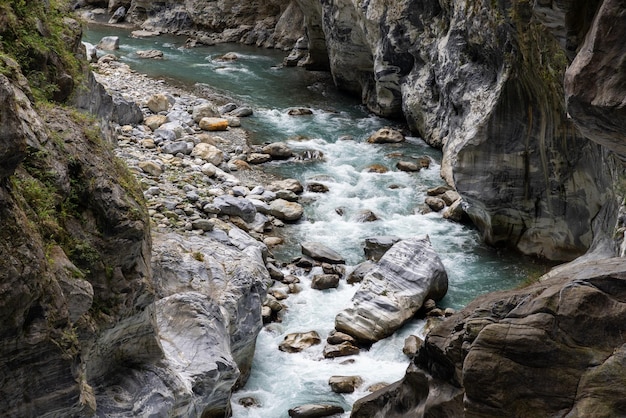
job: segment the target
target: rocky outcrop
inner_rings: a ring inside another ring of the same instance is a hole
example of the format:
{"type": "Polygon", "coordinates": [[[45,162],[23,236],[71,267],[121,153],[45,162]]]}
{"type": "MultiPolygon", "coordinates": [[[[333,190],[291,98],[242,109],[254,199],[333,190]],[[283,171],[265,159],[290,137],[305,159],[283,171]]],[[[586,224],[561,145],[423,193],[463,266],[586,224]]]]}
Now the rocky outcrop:
{"type": "Polygon", "coordinates": [[[6,379],[0,389],[2,393],[1,414],[10,416],[90,415],[96,408],[93,390],[87,376],[87,365],[92,359],[87,354],[98,334],[119,320],[144,309],[154,298],[149,279],[150,240],[147,217],[142,196],[130,174],[113,156],[107,145],[92,131],[87,119],[74,111],[49,107],[43,116],[38,115],[22,91],[3,77],[2,132],[11,133],[13,151],[8,150],[1,165],[6,168],[0,185],[1,236],[0,278],[1,288],[0,315],[2,319],[0,352],[5,360],[0,367],[6,379]],[[37,378],[23,371],[32,367],[36,358],[37,378]]]}
{"type": "Polygon", "coordinates": [[[261,304],[267,290],[269,276],[264,266],[261,252],[255,245],[240,251],[236,247],[215,241],[210,235],[185,237],[171,233],[166,235],[154,234],[153,277],[158,300],[144,310],[144,312],[118,324],[113,330],[102,335],[95,345],[93,357],[100,359],[97,367],[88,368],[88,377],[96,382],[94,390],[99,412],[108,416],[125,416],[130,411],[176,411],[176,415],[195,416],[226,416],[230,410],[230,396],[235,385],[246,380],[249,374],[257,335],[261,328],[261,304]]]}
{"type": "Polygon", "coordinates": [[[448,283],[447,274],[439,257],[432,247],[429,238],[425,236],[402,240],[393,245],[378,262],[376,267],[365,275],[359,289],[352,298],[352,306],[339,313],[335,320],[335,328],[339,331],[350,335],[364,343],[373,343],[390,335],[413,316],[422,306],[423,302],[428,299],[441,299],[447,291],[448,283]]]}
{"type": "Polygon", "coordinates": [[[148,30],[189,35],[201,43],[210,44],[218,42],[238,42],[260,46],[284,49],[291,49],[302,34],[303,21],[304,17],[301,9],[293,2],[284,2],[273,0],[260,0],[248,2],[244,5],[232,0],[213,2],[193,0],[183,2],[171,0],[172,1],[157,2],[141,0],[131,0],[126,20],[148,30]]]}
{"type": "Polygon", "coordinates": [[[626,161],[626,142],[623,137],[626,130],[625,82],[624,59],[626,55],[626,47],[622,41],[626,35],[624,14],[625,2],[617,0],[604,0],[598,11],[586,38],[574,60],[568,68],[565,77],[565,90],[568,113],[585,136],[617,154],[623,162],[626,161]]]}
{"type": "Polygon", "coordinates": [[[574,263],[556,269],[539,282],[523,289],[486,295],[477,299],[457,315],[445,320],[432,330],[408,370],[404,380],[357,402],[351,417],[387,417],[418,416],[563,416],[574,417],[597,416],[619,416],[623,410],[623,368],[625,339],[623,332],[626,315],[626,272],[623,258],[574,263]]]}

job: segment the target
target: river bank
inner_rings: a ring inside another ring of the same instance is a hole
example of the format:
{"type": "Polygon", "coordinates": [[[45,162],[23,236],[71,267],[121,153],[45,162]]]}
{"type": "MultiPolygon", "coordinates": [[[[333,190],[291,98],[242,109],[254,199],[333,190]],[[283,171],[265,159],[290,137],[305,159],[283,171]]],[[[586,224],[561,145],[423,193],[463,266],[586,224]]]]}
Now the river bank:
{"type": "MultiPolygon", "coordinates": [[[[113,92],[140,106],[145,120],[132,125],[119,126],[115,133],[116,153],[128,163],[144,187],[154,231],[171,232],[189,237],[232,242],[242,250],[251,245],[270,257],[267,267],[277,283],[266,303],[265,318],[280,319],[279,323],[262,329],[251,374],[251,385],[234,396],[237,416],[276,416],[301,403],[329,400],[348,409],[355,400],[367,394],[369,386],[400,379],[408,360],[402,352],[405,338],[412,334],[423,335],[424,322],[416,320],[392,337],[382,341],[350,361],[354,366],[344,366],[344,373],[361,376],[365,383],[351,394],[337,395],[329,391],[328,378],[336,368],[335,362],[323,359],[323,344],[296,355],[283,353],[276,349],[285,335],[314,330],[324,338],[333,330],[335,314],[347,307],[358,286],[339,281],[338,288],[324,291],[311,289],[311,280],[318,270],[306,271],[288,264],[300,255],[301,240],[317,239],[347,255],[351,261],[345,276],[363,259],[362,237],[394,232],[406,237],[427,231],[442,256],[450,276],[450,292],[442,307],[459,307],[478,292],[514,285],[524,273],[515,269],[520,261],[478,246],[476,234],[467,226],[444,219],[441,213],[426,208],[427,189],[440,184],[438,159],[430,157],[430,167],[415,173],[401,171],[394,167],[400,160],[429,151],[415,139],[406,144],[368,144],[366,140],[384,121],[369,118],[355,119],[365,137],[332,142],[327,133],[319,131],[321,124],[327,123],[333,136],[348,128],[341,126],[351,114],[326,111],[323,102],[312,108],[303,107],[265,108],[268,97],[257,107],[239,107],[254,114],[250,119],[231,117],[232,105],[213,116],[224,116],[234,125],[242,122],[255,128],[254,143],[239,126],[216,132],[203,131],[193,119],[194,107],[212,103],[218,107],[228,104],[229,99],[202,86],[200,90],[174,86],[162,79],[153,79],[130,69],[126,63],[137,53],[123,44],[122,62],[107,56],[95,66],[98,79],[113,92]],[[291,137],[314,132],[322,138],[287,140],[279,149],[293,147],[291,159],[298,168],[314,168],[313,172],[303,174],[289,170],[285,159],[257,165],[251,162],[272,160],[258,143],[258,136],[265,131],[265,137],[291,137]],[[267,206],[276,196],[271,193],[281,193],[286,201],[300,200],[304,210],[301,222],[284,221],[267,212],[267,206]],[[210,202],[220,196],[236,196],[253,202],[257,213],[252,224],[243,219],[251,213],[221,212],[210,202]],[[302,181],[291,182],[293,190],[278,191],[271,184],[278,179],[267,170],[277,173],[292,173],[302,181]],[[155,112],[148,107],[148,100],[160,93],[169,98],[166,110],[155,112]],[[375,222],[359,222],[355,215],[372,208],[382,219],[375,222]],[[202,142],[212,147],[211,162],[193,152],[202,142]],[[260,408],[246,408],[238,404],[251,396],[257,398],[260,408]],[[387,172],[368,171],[375,162],[387,172]],[[282,254],[280,260],[272,260],[271,252],[282,254]],[[156,119],[165,125],[148,127],[156,119]],[[282,247],[273,247],[283,239],[287,241],[282,247]],[[346,215],[338,215],[336,208],[342,208],[346,215]],[[268,359],[278,357],[280,366],[268,359]]],[[[153,37],[152,44],[171,55],[171,39],[164,45],[153,37]]],[[[238,65],[229,60],[216,67],[218,73],[238,65]]],[[[208,49],[210,62],[220,62],[221,56],[208,49]]],[[[239,57],[242,64],[257,59],[247,54],[239,57]]],[[[180,67],[193,66],[187,53],[180,67]]],[[[289,86],[288,74],[281,74],[280,81],[289,86]]],[[[240,68],[252,81],[257,78],[240,68]]],[[[301,101],[294,95],[290,103],[301,101]]],[[[316,89],[325,90],[313,80],[316,89]]]]}

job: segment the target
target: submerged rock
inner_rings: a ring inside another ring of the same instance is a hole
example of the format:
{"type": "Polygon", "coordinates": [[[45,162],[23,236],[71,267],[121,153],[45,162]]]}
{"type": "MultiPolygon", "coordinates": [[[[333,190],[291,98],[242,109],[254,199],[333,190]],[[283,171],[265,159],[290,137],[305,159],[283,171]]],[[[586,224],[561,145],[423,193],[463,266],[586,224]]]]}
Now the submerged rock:
{"type": "Polygon", "coordinates": [[[354,393],[355,389],[361,386],[364,380],[359,376],[331,376],[328,382],[330,386],[332,391],[336,393],[354,393]]]}
{"type": "Polygon", "coordinates": [[[361,286],[352,299],[352,307],[345,309],[336,316],[335,327],[338,331],[344,332],[365,343],[375,342],[390,335],[416,313],[427,298],[440,299],[445,295],[448,285],[448,278],[443,264],[431,245],[429,238],[425,236],[399,241],[381,258],[376,267],[365,276],[361,286]]]}

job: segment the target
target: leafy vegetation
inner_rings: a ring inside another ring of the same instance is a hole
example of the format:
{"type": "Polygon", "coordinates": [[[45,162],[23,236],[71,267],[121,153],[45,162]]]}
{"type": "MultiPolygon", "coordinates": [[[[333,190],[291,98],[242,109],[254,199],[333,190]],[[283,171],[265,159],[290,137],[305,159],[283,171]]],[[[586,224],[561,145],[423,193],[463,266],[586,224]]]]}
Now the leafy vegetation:
{"type": "MultiPolygon", "coordinates": [[[[59,81],[61,76],[69,77],[74,80],[81,76],[81,65],[79,60],[74,56],[73,45],[78,38],[76,31],[80,32],[80,26],[75,28],[68,24],[64,17],[69,12],[69,0],[0,0],[0,55],[11,57],[19,64],[23,73],[29,81],[34,95],[37,100],[51,100],[57,98],[60,90],[59,81]]],[[[13,70],[0,58],[0,73],[7,75],[13,70]]]]}

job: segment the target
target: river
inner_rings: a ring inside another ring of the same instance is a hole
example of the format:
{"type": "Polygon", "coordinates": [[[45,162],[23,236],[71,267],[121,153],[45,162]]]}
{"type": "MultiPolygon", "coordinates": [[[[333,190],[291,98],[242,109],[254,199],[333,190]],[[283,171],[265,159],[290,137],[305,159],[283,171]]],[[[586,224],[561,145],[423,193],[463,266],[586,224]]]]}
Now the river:
{"type": "MultiPolygon", "coordinates": [[[[537,274],[544,268],[526,258],[486,247],[473,227],[444,220],[440,213],[421,214],[427,188],[443,184],[439,175],[441,152],[429,147],[419,137],[409,137],[407,142],[400,145],[373,145],[364,141],[371,133],[383,126],[403,127],[400,123],[370,115],[357,100],[335,90],[328,74],[308,72],[300,68],[283,68],[281,64],[286,52],[231,44],[183,49],[184,38],[165,36],[143,39],[130,38],[128,31],[115,29],[115,35],[120,36],[120,49],[115,53],[134,69],[154,77],[168,78],[187,85],[204,83],[253,108],[254,116],[241,120],[255,143],[287,141],[294,150],[317,150],[324,154],[324,160],[313,162],[276,162],[265,165],[267,170],[303,182],[318,181],[328,186],[330,192],[323,194],[305,192],[305,219],[284,229],[286,244],[273,253],[278,260],[287,261],[299,254],[299,243],[303,241],[319,241],[343,255],[351,266],[363,261],[363,242],[366,237],[378,235],[396,235],[403,238],[427,233],[449,274],[449,292],[439,305],[459,309],[479,294],[519,286],[529,274],[537,274]],[[432,161],[431,166],[414,174],[395,170],[396,161],[428,156],[432,161]],[[164,60],[144,60],[136,56],[136,50],[157,49],[164,52],[164,60]],[[362,210],[370,210],[380,218],[374,222],[358,222],[357,218],[362,210]],[[314,112],[310,115],[294,117],[286,114],[291,107],[306,107],[314,112]],[[384,174],[368,172],[366,168],[373,164],[382,164],[390,170],[384,174]],[[225,62],[217,59],[228,52],[237,53],[238,60],[225,62]]],[[[355,400],[367,394],[367,387],[375,383],[396,381],[403,376],[409,361],[401,351],[405,337],[411,334],[422,335],[425,321],[415,319],[395,334],[350,359],[326,360],[322,356],[323,343],[294,355],[277,350],[286,333],[316,330],[324,338],[333,329],[335,314],[348,306],[357,286],[343,283],[336,289],[321,291],[310,289],[310,277],[302,276],[301,291],[284,301],[287,307],[281,323],[267,325],[259,336],[251,376],[246,386],[233,395],[233,416],[239,418],[286,418],[288,409],[301,404],[319,402],[339,404],[348,411],[355,400]],[[353,394],[341,395],[330,392],[328,380],[331,375],[360,375],[365,383],[353,394]],[[239,404],[239,399],[254,397],[260,405],[248,409],[239,404]]],[[[83,38],[95,45],[102,36],[113,34],[110,27],[90,26],[83,38]]]]}

